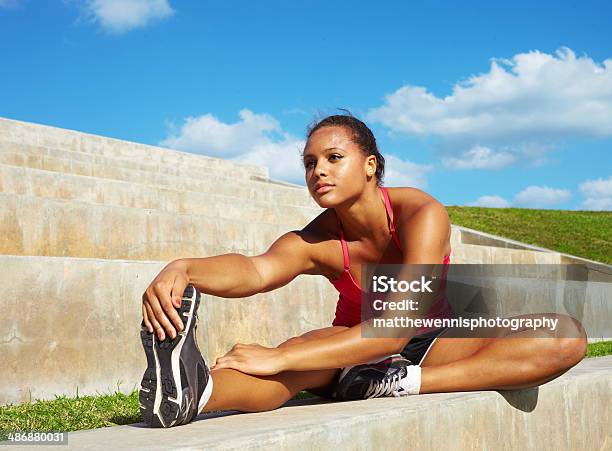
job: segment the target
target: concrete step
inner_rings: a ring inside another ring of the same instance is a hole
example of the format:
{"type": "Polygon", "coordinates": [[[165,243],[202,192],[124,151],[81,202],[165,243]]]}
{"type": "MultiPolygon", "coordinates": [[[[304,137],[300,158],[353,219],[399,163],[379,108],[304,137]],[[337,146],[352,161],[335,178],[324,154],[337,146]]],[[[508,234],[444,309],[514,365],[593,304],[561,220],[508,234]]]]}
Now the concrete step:
{"type": "Polygon", "coordinates": [[[162,177],[169,175],[178,176],[188,179],[198,173],[227,178],[231,177],[236,180],[249,179],[254,176],[249,168],[242,167],[238,165],[229,168],[224,165],[207,165],[205,161],[198,164],[180,162],[172,163],[162,163],[145,159],[137,161],[106,156],[60,149],[55,149],[42,146],[26,145],[0,139],[0,153],[2,160],[9,161],[17,159],[17,155],[21,156],[24,162],[37,165],[37,159],[42,159],[49,164],[63,160],[74,162],[77,167],[87,167],[94,164],[115,168],[127,169],[150,172],[162,177]]]}
{"type": "MultiPolygon", "coordinates": [[[[140,340],[141,296],[145,289],[164,266],[165,262],[87,259],[60,257],[0,256],[0,303],[3,312],[0,319],[0,405],[23,402],[29,399],[53,399],[56,394],[74,395],[77,389],[83,395],[115,391],[119,382],[121,391],[128,393],[140,383],[146,363],[140,340]]],[[[310,330],[331,325],[338,296],[332,285],[323,277],[300,276],[286,286],[273,291],[246,298],[225,299],[204,294],[199,310],[198,341],[204,356],[209,362],[224,354],[237,342],[275,346],[289,338],[310,330]]]]}
{"type": "MultiPolygon", "coordinates": [[[[214,206],[206,211],[217,212],[220,207],[228,210],[224,215],[208,214],[186,214],[146,209],[103,205],[77,201],[36,197],[6,193],[0,193],[0,253],[10,255],[66,256],[116,259],[120,258],[144,260],[167,260],[179,257],[211,255],[227,252],[261,252],[283,233],[289,230],[300,229],[319,213],[315,210],[294,209],[294,216],[289,216],[289,211],[278,211],[271,207],[269,213],[273,220],[258,222],[252,221],[258,213],[252,212],[253,216],[243,216],[242,220],[226,218],[238,218],[245,209],[244,202],[235,201],[231,204],[214,206]]],[[[457,243],[452,248],[451,261],[455,263],[505,263],[526,264],[559,263],[560,254],[457,243]]],[[[267,214],[260,214],[261,219],[266,219],[267,214]]]]}
{"type": "MultiPolygon", "coordinates": [[[[0,318],[0,404],[23,401],[31,398],[52,399],[56,394],[74,395],[77,388],[81,394],[113,391],[120,381],[123,392],[130,392],[139,382],[146,364],[138,335],[141,316],[141,294],[164,266],[164,262],[89,259],[80,258],[0,255],[0,303],[3,313],[0,318]]],[[[204,357],[209,362],[224,354],[237,342],[275,346],[289,338],[311,330],[329,326],[333,320],[338,294],[326,278],[302,275],[282,288],[248,298],[227,300],[207,295],[202,297],[198,338],[204,357]]],[[[612,305],[608,302],[610,281],[609,283],[590,282],[584,297],[567,306],[569,310],[582,310],[580,320],[591,337],[610,339],[609,319],[612,314],[612,305]]]]}
{"type": "Polygon", "coordinates": [[[464,244],[468,244],[516,249],[527,249],[537,251],[549,252],[548,250],[528,245],[524,243],[475,230],[464,227],[458,227],[456,237],[464,244]]]}
{"type": "MultiPolygon", "coordinates": [[[[552,252],[544,252],[532,250],[525,250],[482,245],[465,244],[452,239],[451,261],[454,264],[560,264],[560,254],[552,252]]],[[[456,228],[453,228],[452,234],[456,233],[456,228]]]]}
{"type": "Polygon", "coordinates": [[[587,266],[591,270],[607,275],[611,272],[612,266],[599,262],[563,253],[521,242],[507,238],[460,226],[454,225],[451,241],[452,246],[458,243],[487,247],[516,249],[559,255],[559,263],[564,264],[575,264],[587,266]]]}
{"type": "MultiPolygon", "coordinates": [[[[110,206],[81,202],[42,198],[0,193],[0,254],[14,255],[67,256],[114,259],[153,260],[170,260],[180,257],[208,256],[231,252],[238,252],[250,255],[264,252],[274,240],[287,231],[299,229],[308,222],[297,218],[283,217],[284,224],[277,220],[273,223],[245,221],[206,215],[180,214],[163,211],[110,206]]],[[[227,204],[228,209],[235,208],[227,204]]]]}
{"type": "Polygon", "coordinates": [[[4,193],[78,201],[104,205],[159,210],[167,212],[198,214],[239,220],[249,222],[308,224],[309,220],[323,211],[320,207],[312,208],[259,200],[263,191],[255,189],[248,191],[255,197],[246,199],[219,194],[212,182],[207,193],[202,192],[178,190],[171,187],[162,187],[110,179],[101,179],[93,177],[4,165],[0,165],[0,191],[4,193]]]}
{"type": "Polygon", "coordinates": [[[140,163],[147,162],[153,164],[157,163],[166,167],[179,166],[194,167],[200,169],[227,170],[267,178],[268,174],[268,168],[250,165],[242,165],[226,160],[153,146],[53,127],[0,118],[0,139],[23,146],[35,146],[47,148],[53,151],[62,150],[107,157],[140,163]]]}
{"type": "MultiPolygon", "coordinates": [[[[612,356],[584,360],[559,378],[534,389],[498,392],[490,391],[418,395],[400,398],[383,398],[350,402],[329,402],[321,399],[294,401],[281,408],[269,412],[240,414],[235,412],[201,415],[193,423],[170,430],[154,429],[138,424],[69,433],[68,444],[60,449],[123,450],[326,450],[437,450],[441,449],[505,451],[512,450],[608,450],[612,441],[612,409],[612,356]]],[[[6,448],[20,450],[20,445],[6,448]]]]}
{"type": "Polygon", "coordinates": [[[0,164],[7,166],[12,166],[94,177],[101,179],[119,180],[131,183],[150,185],[188,191],[216,192],[219,194],[247,199],[255,199],[292,205],[317,207],[305,188],[301,186],[277,183],[272,181],[255,179],[249,180],[237,180],[231,177],[221,177],[208,172],[195,173],[190,177],[185,177],[170,175],[162,175],[155,172],[124,168],[89,162],[83,162],[41,154],[37,155],[28,155],[18,152],[10,152],[0,151],[0,164]]]}

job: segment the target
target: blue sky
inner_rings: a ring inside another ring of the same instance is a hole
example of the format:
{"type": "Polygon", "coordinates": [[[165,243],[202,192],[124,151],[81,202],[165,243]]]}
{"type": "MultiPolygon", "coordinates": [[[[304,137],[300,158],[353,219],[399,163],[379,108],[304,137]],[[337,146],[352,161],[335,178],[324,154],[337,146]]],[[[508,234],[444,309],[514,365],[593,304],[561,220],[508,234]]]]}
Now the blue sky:
{"type": "Polygon", "coordinates": [[[515,2],[507,5],[491,2],[388,2],[384,6],[369,2],[310,1],[306,2],[269,1],[79,0],[0,0],[0,116],[269,166],[272,177],[303,184],[298,155],[307,125],[320,114],[333,113],[337,107],[347,108],[370,125],[388,162],[387,186],[417,186],[449,205],[515,206],[541,208],[612,210],[612,13],[610,2],[515,2]]]}

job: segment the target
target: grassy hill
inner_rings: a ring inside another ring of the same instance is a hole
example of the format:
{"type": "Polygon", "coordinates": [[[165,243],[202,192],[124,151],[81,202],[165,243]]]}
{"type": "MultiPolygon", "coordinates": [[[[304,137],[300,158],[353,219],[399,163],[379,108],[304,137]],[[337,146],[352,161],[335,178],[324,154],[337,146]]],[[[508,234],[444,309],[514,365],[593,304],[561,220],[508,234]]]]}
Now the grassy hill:
{"type": "Polygon", "coordinates": [[[516,208],[489,208],[448,206],[447,211],[453,224],[466,227],[553,250],[605,263],[612,264],[612,211],[601,212],[591,211],[543,210],[516,208]]]}

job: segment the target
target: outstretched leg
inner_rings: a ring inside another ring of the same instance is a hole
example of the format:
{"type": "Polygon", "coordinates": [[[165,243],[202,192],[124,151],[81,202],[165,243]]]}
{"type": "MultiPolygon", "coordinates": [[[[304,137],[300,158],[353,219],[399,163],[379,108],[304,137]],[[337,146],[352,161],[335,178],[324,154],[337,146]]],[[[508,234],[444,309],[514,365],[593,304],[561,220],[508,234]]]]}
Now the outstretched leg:
{"type": "MultiPolygon", "coordinates": [[[[201,412],[221,410],[237,410],[247,412],[254,412],[271,410],[281,406],[302,390],[324,387],[331,383],[339,370],[333,369],[306,371],[287,371],[271,376],[256,376],[243,373],[233,369],[222,369],[211,372],[213,391],[211,397],[201,412]]],[[[345,327],[330,327],[311,331],[299,337],[295,337],[279,345],[280,347],[305,341],[318,337],[332,335],[346,329],[345,327]]]]}
{"type": "MultiPolygon", "coordinates": [[[[558,318],[558,334],[562,337],[543,337],[543,330],[514,331],[498,329],[494,338],[438,338],[422,363],[421,393],[468,391],[479,390],[503,390],[527,388],[540,385],[557,377],[579,362],[584,357],[587,342],[584,330],[578,322],[565,315],[550,315],[558,318]]],[[[271,376],[253,376],[231,369],[223,369],[213,372],[213,394],[202,411],[227,410],[238,410],[248,412],[271,410],[282,405],[302,390],[324,387],[333,381],[339,370],[287,371],[271,376]]],[[[340,332],[346,328],[340,327],[332,327],[313,331],[287,341],[280,346],[340,332]]],[[[453,335],[451,329],[444,335],[453,335]]]]}

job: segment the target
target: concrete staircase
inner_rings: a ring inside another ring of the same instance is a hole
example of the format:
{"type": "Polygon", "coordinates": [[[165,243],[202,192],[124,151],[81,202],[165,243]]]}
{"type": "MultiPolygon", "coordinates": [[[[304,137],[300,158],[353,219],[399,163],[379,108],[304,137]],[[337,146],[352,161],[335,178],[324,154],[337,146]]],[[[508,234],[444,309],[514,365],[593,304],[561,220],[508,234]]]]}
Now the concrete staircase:
{"type": "MultiPolygon", "coordinates": [[[[52,397],[57,394],[92,393],[119,390],[129,392],[138,385],[145,364],[138,336],[142,292],[167,262],[180,257],[198,257],[237,252],[252,256],[263,252],[281,234],[303,227],[321,211],[302,186],[269,180],[266,168],[240,165],[233,162],[0,118],[0,261],[4,269],[0,276],[4,289],[1,301],[8,314],[0,318],[0,348],[4,357],[0,364],[0,404],[52,397]]],[[[324,279],[300,277],[284,288],[247,299],[220,300],[206,295],[202,300],[199,339],[208,360],[227,351],[236,341],[256,341],[270,345],[332,321],[337,293],[324,279]]]]}
{"type": "MultiPolygon", "coordinates": [[[[264,252],[280,234],[303,227],[321,211],[303,187],[271,180],[264,168],[55,128],[0,118],[0,267],[0,286],[4,287],[0,300],[4,314],[0,318],[0,404],[50,398],[56,395],[92,394],[118,390],[129,393],[138,386],[146,363],[139,339],[141,293],[168,261],[182,257],[208,256],[233,252],[254,255],[264,252]]],[[[206,295],[202,298],[198,336],[205,358],[210,361],[226,352],[236,341],[274,345],[309,330],[331,324],[338,294],[324,278],[300,276],[284,288],[245,299],[224,300],[206,295]]],[[[452,231],[453,263],[584,263],[589,269],[588,280],[609,284],[611,267],[455,226],[452,231]]],[[[594,294],[592,321],[603,321],[610,316],[610,308],[600,291],[594,294]]],[[[351,434],[366,417],[347,420],[348,411],[323,405],[345,419],[340,422],[351,434]]],[[[375,407],[378,424],[397,421],[382,411],[388,400],[367,405],[375,407]]],[[[453,397],[430,397],[433,406],[453,397]]]]}

